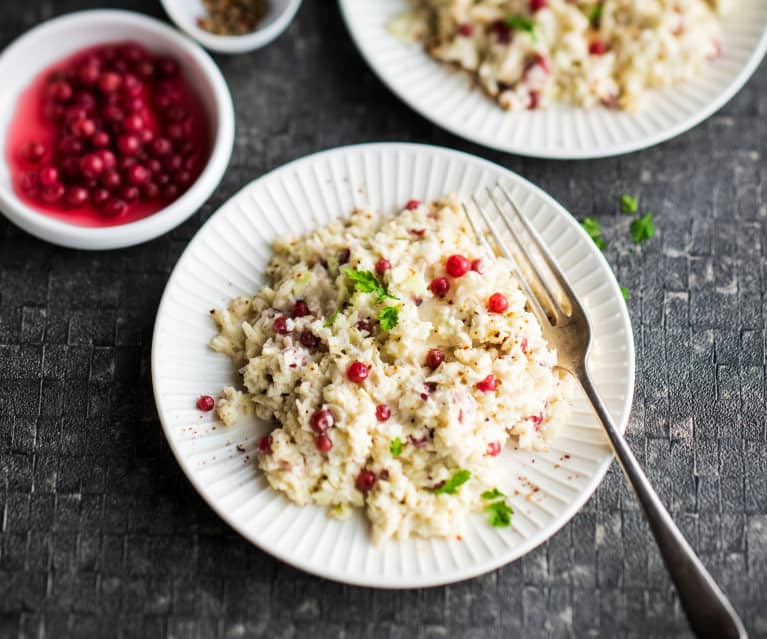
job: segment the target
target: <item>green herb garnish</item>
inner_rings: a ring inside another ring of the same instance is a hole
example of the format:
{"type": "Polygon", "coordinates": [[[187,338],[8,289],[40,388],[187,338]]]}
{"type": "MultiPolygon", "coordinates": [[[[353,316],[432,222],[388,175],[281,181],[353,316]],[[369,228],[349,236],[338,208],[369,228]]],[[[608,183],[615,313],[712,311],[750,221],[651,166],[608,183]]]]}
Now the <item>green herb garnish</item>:
{"type": "Polygon", "coordinates": [[[627,214],[633,214],[637,212],[638,208],[638,200],[634,197],[623,193],[620,197],[620,208],[622,213],[627,214]]]}
{"type": "Polygon", "coordinates": [[[324,322],[323,326],[327,328],[332,327],[339,314],[339,310],[338,309],[334,311],[334,313],[324,322]]]}
{"type": "Polygon", "coordinates": [[[653,221],[652,213],[648,213],[632,221],[630,228],[631,234],[634,242],[638,244],[653,237],[657,231],[653,221]]]}
{"type": "Polygon", "coordinates": [[[504,20],[507,26],[515,30],[522,31],[529,33],[533,41],[537,40],[535,29],[535,23],[531,20],[523,16],[515,15],[513,16],[507,16],[504,20]]]}
{"type": "Polygon", "coordinates": [[[398,325],[399,310],[397,307],[391,306],[387,306],[380,311],[378,318],[379,324],[382,330],[390,330],[398,325]]]}
{"type": "Polygon", "coordinates": [[[510,525],[511,517],[513,510],[505,501],[500,501],[489,504],[483,509],[488,515],[488,520],[491,525],[495,527],[507,527],[510,525]]]}
{"type": "Polygon", "coordinates": [[[353,283],[357,292],[370,293],[375,293],[377,296],[377,302],[379,303],[388,298],[397,300],[398,298],[388,292],[371,271],[364,271],[347,268],[343,268],[342,271],[353,283]]]}
{"type": "Polygon", "coordinates": [[[403,446],[401,439],[397,436],[391,443],[390,448],[390,452],[392,456],[396,458],[401,454],[403,446]]]}
{"type": "Polygon", "coordinates": [[[624,299],[624,300],[628,301],[630,296],[630,294],[629,290],[625,287],[620,286],[620,290],[622,295],[624,299]]]}
{"type": "Polygon", "coordinates": [[[599,222],[595,218],[587,217],[582,220],[581,225],[582,227],[591,238],[600,250],[605,251],[607,244],[601,236],[601,227],[599,222]]]}
{"type": "Polygon", "coordinates": [[[451,478],[446,481],[440,486],[434,490],[434,494],[448,494],[452,495],[456,493],[459,487],[465,483],[470,479],[471,475],[470,471],[463,469],[461,469],[454,474],[451,478]]]}
{"type": "Polygon", "coordinates": [[[494,487],[492,490],[486,491],[481,494],[482,499],[490,502],[484,507],[484,511],[488,514],[488,520],[491,525],[495,527],[506,527],[510,525],[511,517],[513,510],[505,501],[506,495],[494,487]]]}
{"type": "Polygon", "coordinates": [[[493,490],[486,491],[481,494],[481,498],[486,501],[491,500],[496,500],[500,498],[504,498],[507,496],[496,488],[491,489],[493,490]]]}
{"type": "Polygon", "coordinates": [[[588,18],[590,23],[593,28],[598,28],[602,16],[603,10],[603,5],[598,4],[593,7],[589,13],[588,18]]]}
{"type": "Polygon", "coordinates": [[[601,232],[601,227],[599,222],[595,218],[587,217],[582,220],[581,225],[588,235],[593,238],[599,236],[601,232]]]}

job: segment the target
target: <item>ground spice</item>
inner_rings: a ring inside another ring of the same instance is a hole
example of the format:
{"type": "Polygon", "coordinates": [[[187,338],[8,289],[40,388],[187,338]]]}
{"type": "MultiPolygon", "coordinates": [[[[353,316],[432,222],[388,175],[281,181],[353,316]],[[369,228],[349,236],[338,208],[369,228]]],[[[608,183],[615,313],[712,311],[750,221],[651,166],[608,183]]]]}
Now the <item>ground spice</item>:
{"type": "Polygon", "coordinates": [[[266,16],[268,9],[268,0],[202,0],[207,13],[206,17],[200,17],[197,22],[199,27],[217,35],[228,36],[244,35],[255,30],[261,20],[266,16]]]}

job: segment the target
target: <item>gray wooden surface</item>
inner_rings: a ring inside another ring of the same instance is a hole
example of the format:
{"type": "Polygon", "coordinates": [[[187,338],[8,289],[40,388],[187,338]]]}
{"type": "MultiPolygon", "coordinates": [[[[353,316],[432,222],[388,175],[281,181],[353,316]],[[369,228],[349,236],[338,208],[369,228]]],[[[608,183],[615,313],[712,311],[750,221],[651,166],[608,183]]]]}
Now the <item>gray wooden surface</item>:
{"type": "MultiPolygon", "coordinates": [[[[454,147],[489,158],[523,174],[556,197],[577,216],[594,215],[603,223],[609,243],[608,257],[622,284],[631,289],[630,309],[638,355],[635,404],[629,428],[631,442],[678,522],[741,614],[753,637],[767,637],[767,453],[765,446],[765,228],[767,69],[763,64],[748,86],[721,112],[696,129],[665,145],[621,158],[573,163],[529,160],[489,151],[444,133],[407,109],[370,73],[351,43],[333,1],[307,0],[289,31],[265,51],[218,61],[231,88],[238,117],[234,156],[222,185],[201,211],[173,232],[147,245],[105,254],[58,249],[30,237],[0,218],[0,637],[317,637],[420,637],[686,637],[685,623],[643,519],[615,467],[587,506],[556,537],[524,558],[487,576],[451,586],[420,591],[388,592],[342,586],[296,572],[247,544],[218,519],[185,481],[162,436],[151,397],[149,365],[150,334],[157,304],[172,265],[202,222],[245,183],[288,160],[335,145],[381,140],[412,140],[454,147]],[[616,197],[622,192],[636,193],[655,217],[660,235],[637,250],[630,244],[626,218],[616,214],[616,197]]],[[[48,16],[95,5],[85,0],[5,2],[0,23],[0,46],[48,16]]],[[[122,2],[125,7],[161,16],[159,2],[122,2]]]]}

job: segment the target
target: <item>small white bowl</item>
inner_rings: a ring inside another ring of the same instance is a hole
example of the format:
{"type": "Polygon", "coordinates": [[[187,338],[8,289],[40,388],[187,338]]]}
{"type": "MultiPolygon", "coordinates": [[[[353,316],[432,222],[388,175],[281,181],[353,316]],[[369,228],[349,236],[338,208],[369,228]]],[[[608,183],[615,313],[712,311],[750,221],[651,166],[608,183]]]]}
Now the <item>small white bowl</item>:
{"type": "Polygon", "coordinates": [[[283,32],[290,23],[301,4],[301,0],[269,0],[269,6],[268,13],[258,26],[255,31],[241,36],[222,36],[214,34],[198,27],[197,22],[199,17],[206,15],[202,0],[160,0],[168,15],[178,26],[208,49],[222,53],[231,54],[242,53],[260,48],[268,44],[283,32]]]}
{"type": "Polygon", "coordinates": [[[74,13],[50,20],[32,29],[12,43],[0,56],[0,84],[3,88],[3,99],[0,103],[0,147],[4,156],[0,166],[0,209],[10,220],[29,233],[52,243],[73,248],[93,250],[121,248],[145,242],[165,233],[178,225],[198,210],[219,184],[231,156],[234,137],[234,113],[230,92],[219,70],[208,54],[188,38],[159,21],[137,13],[114,10],[95,10],[74,13]],[[212,146],[207,164],[195,182],[183,195],[163,209],[138,221],[107,227],[88,227],[67,223],[33,209],[17,197],[12,186],[9,167],[5,158],[6,133],[15,111],[18,97],[41,71],[78,50],[102,43],[134,40],[154,52],[172,56],[179,62],[186,80],[199,96],[208,116],[212,139],[212,146]]]}

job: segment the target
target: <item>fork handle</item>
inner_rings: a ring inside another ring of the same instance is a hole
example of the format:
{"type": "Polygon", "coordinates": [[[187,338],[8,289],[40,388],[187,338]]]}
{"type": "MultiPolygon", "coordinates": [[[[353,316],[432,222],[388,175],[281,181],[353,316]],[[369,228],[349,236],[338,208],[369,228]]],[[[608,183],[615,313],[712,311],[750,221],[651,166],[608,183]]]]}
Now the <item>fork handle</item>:
{"type": "Polygon", "coordinates": [[[746,630],[734,609],[699,559],[676,525],[653,488],[625,439],[615,426],[585,367],[576,376],[604,427],[613,450],[643,509],[664,561],[676,587],[680,601],[690,625],[697,637],[716,639],[747,639],[746,630]]]}

